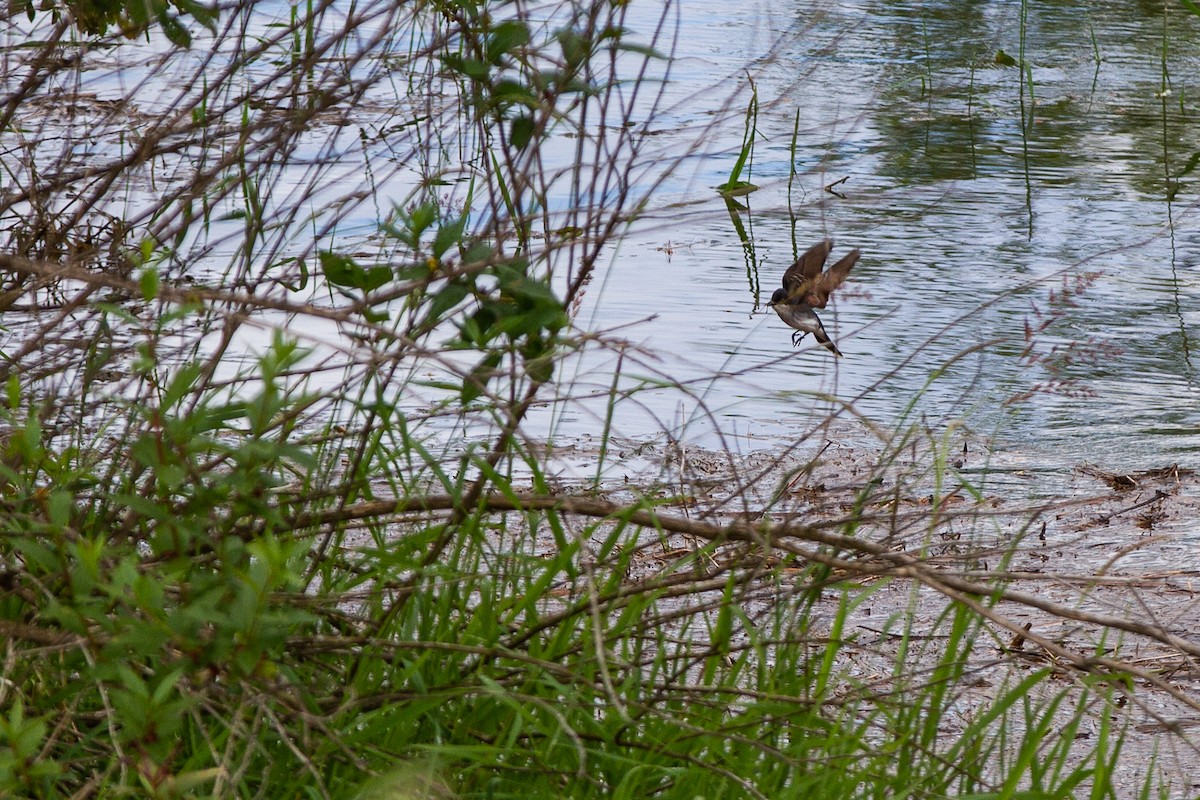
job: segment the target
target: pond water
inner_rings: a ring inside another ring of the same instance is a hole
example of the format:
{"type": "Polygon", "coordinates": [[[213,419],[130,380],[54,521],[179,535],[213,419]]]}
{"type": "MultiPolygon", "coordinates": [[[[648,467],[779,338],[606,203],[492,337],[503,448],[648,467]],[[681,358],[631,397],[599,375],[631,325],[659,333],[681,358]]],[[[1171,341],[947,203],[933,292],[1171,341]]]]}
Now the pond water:
{"type": "MultiPolygon", "coordinates": [[[[663,152],[690,147],[688,159],[612,257],[599,288],[589,294],[579,321],[587,328],[606,329],[651,317],[621,333],[650,354],[640,372],[694,382],[695,400],[649,391],[617,415],[616,430],[634,437],[664,426],[681,438],[715,446],[768,447],[799,433],[841,402],[882,423],[921,414],[931,425],[959,418],[1024,450],[1031,462],[1063,466],[1089,461],[1115,470],[1185,462],[1200,442],[1200,405],[1191,332],[1200,321],[1200,221],[1196,206],[1200,177],[1186,168],[1200,146],[1192,108],[1200,57],[1197,19],[1163,3],[1040,3],[996,2],[848,2],[737,7],[716,2],[684,7],[667,111],[649,123],[663,152]],[[822,317],[846,357],[837,361],[809,338],[793,352],[789,330],[764,305],[796,253],[828,235],[838,242],[831,260],[853,246],[864,255],[822,317]],[[738,112],[696,144],[693,130],[725,109],[743,110],[751,97],[747,68],[760,101],[751,180],[761,187],[732,210],[712,188],[727,179],[743,134],[738,112]],[[1026,69],[998,64],[997,51],[1022,59],[1022,12],[1026,69]],[[1058,363],[1025,357],[1027,324],[1035,356],[1072,355],[1058,363]],[[822,187],[845,177],[834,195],[822,187]]],[[[616,359],[595,357],[577,372],[603,390],[616,359]]],[[[596,420],[585,413],[556,417],[560,433],[586,428],[596,420]]]]}

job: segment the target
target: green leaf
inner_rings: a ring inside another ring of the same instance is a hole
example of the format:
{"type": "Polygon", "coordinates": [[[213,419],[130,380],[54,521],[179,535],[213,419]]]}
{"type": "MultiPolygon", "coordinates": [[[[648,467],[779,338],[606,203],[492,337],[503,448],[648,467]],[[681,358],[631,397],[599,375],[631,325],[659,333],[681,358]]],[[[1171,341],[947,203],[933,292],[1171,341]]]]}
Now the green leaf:
{"type": "Polygon", "coordinates": [[[360,288],[366,282],[366,273],[353,259],[347,256],[323,250],[318,253],[320,263],[327,281],[334,285],[355,288],[360,288]]]}
{"type": "Polygon", "coordinates": [[[460,395],[462,405],[466,406],[481,395],[485,389],[496,368],[500,365],[502,352],[492,352],[483,358],[472,370],[463,382],[460,395]]]}
{"type": "Polygon", "coordinates": [[[442,318],[445,313],[459,304],[469,294],[466,286],[456,283],[450,283],[434,296],[424,322],[426,326],[436,325],[442,318]]]}
{"type": "Polygon", "coordinates": [[[652,47],[647,45],[629,44],[623,42],[616,46],[618,50],[628,52],[639,54],[651,59],[664,60],[667,58],[664,54],[652,47]]]}
{"type": "Polygon", "coordinates": [[[563,55],[563,59],[572,70],[578,67],[588,58],[590,46],[588,38],[578,31],[565,27],[557,36],[563,55]]]}
{"type": "Polygon", "coordinates": [[[1195,15],[1200,16],[1200,6],[1192,0],[1180,0],[1180,1],[1184,8],[1195,15]]]}
{"type": "Polygon", "coordinates": [[[143,270],[139,278],[139,284],[144,300],[149,301],[155,299],[158,293],[160,285],[158,272],[154,267],[149,267],[143,270]]]}
{"type": "Polygon", "coordinates": [[[460,327],[461,335],[464,341],[480,346],[486,345],[493,336],[492,330],[498,318],[498,314],[496,308],[497,304],[493,302],[485,302],[476,312],[465,319],[460,327]]]}
{"type": "Polygon", "coordinates": [[[560,302],[546,282],[529,277],[515,267],[507,265],[500,265],[495,272],[500,279],[502,292],[510,295],[531,305],[549,304],[559,308],[560,302]]]}
{"type": "Polygon", "coordinates": [[[526,369],[530,378],[540,383],[548,383],[553,377],[555,363],[553,358],[549,356],[542,356],[526,362],[526,369]]]}
{"type": "Polygon", "coordinates": [[[173,0],[174,6],[188,15],[212,32],[216,33],[216,24],[219,18],[217,6],[209,6],[195,0],[173,0]]]}
{"type": "Polygon", "coordinates": [[[154,703],[159,705],[164,704],[176,694],[176,687],[183,675],[183,670],[177,668],[165,677],[161,679],[159,684],[154,690],[151,698],[154,703]]]}
{"type": "Polygon", "coordinates": [[[8,720],[8,732],[9,745],[22,760],[31,759],[36,756],[46,732],[46,725],[40,718],[25,719],[23,703],[18,700],[14,705],[8,720]]]}
{"type": "Polygon", "coordinates": [[[385,285],[392,280],[393,275],[392,268],[385,266],[375,266],[366,271],[364,277],[364,285],[361,287],[366,291],[371,291],[385,285]]]}
{"type": "Polygon", "coordinates": [[[531,88],[519,82],[511,80],[502,80],[495,85],[492,90],[492,97],[497,105],[518,105],[530,108],[538,108],[538,102],[537,97],[531,88]]]}
{"type": "Polygon", "coordinates": [[[997,65],[1009,67],[1015,67],[1019,65],[1018,61],[1001,49],[998,49],[993,60],[997,65]]]}
{"type": "Polygon", "coordinates": [[[435,203],[430,202],[417,207],[405,221],[407,226],[415,238],[418,237],[429,227],[435,222],[438,216],[438,209],[435,203]]]}
{"type": "Polygon", "coordinates": [[[755,139],[757,132],[756,126],[758,106],[757,93],[757,88],[752,79],[750,81],[751,95],[745,117],[745,124],[743,140],[738,156],[727,183],[723,185],[724,189],[717,187],[723,195],[737,185],[750,185],[741,180],[741,174],[753,151],[755,139]]]}
{"type": "Polygon", "coordinates": [[[536,315],[536,319],[540,330],[554,333],[567,326],[569,319],[566,313],[561,306],[555,305],[548,307],[544,307],[539,310],[536,315]]]}
{"type": "Polygon", "coordinates": [[[525,312],[510,315],[498,321],[494,328],[514,339],[524,335],[536,335],[542,330],[540,322],[536,314],[525,312]]]}
{"type": "Polygon", "coordinates": [[[392,268],[385,266],[376,266],[369,269],[362,268],[350,257],[326,251],[320,251],[318,255],[324,273],[329,283],[336,285],[368,292],[387,284],[393,277],[392,268]]]}
{"type": "Polygon", "coordinates": [[[530,41],[530,33],[526,24],[518,20],[507,20],[496,25],[487,41],[486,50],[489,60],[496,65],[500,64],[504,56],[525,45],[530,41]]]}
{"type": "Polygon", "coordinates": [[[60,530],[64,529],[69,525],[75,509],[73,496],[69,493],[61,490],[52,490],[49,495],[47,503],[47,509],[50,523],[55,528],[60,530]]]}
{"type": "Polygon", "coordinates": [[[457,54],[452,54],[443,57],[442,62],[453,71],[461,74],[474,81],[485,82],[490,70],[489,65],[476,59],[467,59],[457,54]]]}
{"type": "Polygon", "coordinates": [[[510,140],[513,146],[519,149],[525,148],[533,138],[535,131],[535,124],[531,118],[523,115],[518,117],[513,120],[511,125],[510,140]]]}
{"type": "Polygon", "coordinates": [[[174,407],[190,394],[195,383],[203,372],[199,365],[193,363],[182,366],[171,380],[163,394],[160,401],[160,407],[163,412],[174,407]]]}
{"type": "Polygon", "coordinates": [[[460,242],[466,223],[466,216],[453,221],[444,223],[440,226],[432,244],[432,252],[434,257],[440,260],[449,249],[460,242]]]}
{"type": "Polygon", "coordinates": [[[729,197],[746,195],[758,190],[758,186],[752,183],[745,181],[732,181],[717,186],[716,189],[721,195],[729,197]]]}
{"type": "Polygon", "coordinates": [[[431,275],[429,266],[424,263],[418,263],[397,267],[394,272],[394,275],[397,280],[403,282],[413,282],[429,278],[431,275]]]}
{"type": "Polygon", "coordinates": [[[466,248],[462,254],[463,262],[469,264],[483,262],[489,259],[493,254],[493,247],[486,242],[482,241],[477,241],[466,248]]]}
{"type": "Polygon", "coordinates": [[[293,292],[301,292],[308,286],[309,274],[308,264],[306,260],[293,257],[286,257],[277,262],[275,266],[297,265],[300,274],[298,281],[292,281],[286,278],[280,280],[281,285],[293,292]]]}
{"type": "Polygon", "coordinates": [[[185,26],[180,23],[177,18],[164,12],[160,12],[158,16],[159,23],[164,33],[171,42],[177,46],[185,49],[190,48],[191,42],[191,37],[190,33],[185,26]]]}

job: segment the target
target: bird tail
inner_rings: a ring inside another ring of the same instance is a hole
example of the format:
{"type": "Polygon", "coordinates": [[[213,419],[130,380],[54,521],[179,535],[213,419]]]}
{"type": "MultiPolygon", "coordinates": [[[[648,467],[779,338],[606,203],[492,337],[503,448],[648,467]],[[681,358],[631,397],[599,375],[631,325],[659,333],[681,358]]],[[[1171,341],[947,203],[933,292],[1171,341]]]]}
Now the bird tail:
{"type": "Polygon", "coordinates": [[[818,327],[814,334],[816,340],[837,357],[844,356],[824,330],[823,324],[818,320],[818,327]]]}

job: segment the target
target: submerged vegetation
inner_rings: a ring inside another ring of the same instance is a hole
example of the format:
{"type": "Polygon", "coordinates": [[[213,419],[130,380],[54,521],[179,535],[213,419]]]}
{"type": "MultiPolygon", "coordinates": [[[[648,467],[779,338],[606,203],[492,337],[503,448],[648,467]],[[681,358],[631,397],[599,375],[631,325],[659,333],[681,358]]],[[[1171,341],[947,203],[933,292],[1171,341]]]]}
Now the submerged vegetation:
{"type": "MultiPolygon", "coordinates": [[[[957,428],[926,429],[916,408],[851,456],[830,453],[825,439],[852,407],[815,422],[808,434],[759,457],[693,452],[679,441],[625,442],[611,433],[612,410],[662,386],[702,406],[696,387],[657,378],[651,360],[613,332],[586,330],[577,317],[605,252],[651,204],[655,188],[686,156],[653,149],[670,62],[674,8],[656,17],[632,3],[503,4],[237,4],[205,17],[167,50],[79,16],[80,39],[39,7],[11,6],[3,101],[2,284],[0,623],[0,797],[438,798],[1153,797],[1160,785],[1152,752],[1122,761],[1146,694],[1195,713],[1200,701],[1167,675],[1200,655],[1200,647],[1167,625],[1100,610],[1079,599],[1117,585],[1057,579],[1082,594],[1043,597],[1019,547],[1044,556],[1046,518],[1097,509],[1064,502],[1003,504],[992,492],[988,469],[963,470],[961,450],[979,446],[957,428]],[[594,417],[596,438],[583,449],[533,433],[528,421],[547,405],[594,417]],[[617,364],[594,383],[580,379],[579,358],[601,352],[617,364]],[[618,481],[608,466],[633,453],[653,468],[618,481]],[[568,452],[585,461],[588,480],[560,480],[558,465],[568,452]]],[[[739,181],[754,139],[755,94],[730,184],[739,181]]],[[[1023,359],[1046,364],[1035,340],[1057,317],[1032,325],[1023,359]]],[[[1178,485],[1185,472],[1129,478],[1178,485]]]]}

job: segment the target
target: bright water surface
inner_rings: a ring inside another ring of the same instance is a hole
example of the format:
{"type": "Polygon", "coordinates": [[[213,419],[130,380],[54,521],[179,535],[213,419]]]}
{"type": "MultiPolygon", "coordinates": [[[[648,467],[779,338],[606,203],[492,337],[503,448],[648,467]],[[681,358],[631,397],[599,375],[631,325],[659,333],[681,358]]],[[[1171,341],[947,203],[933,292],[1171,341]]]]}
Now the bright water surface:
{"type": "MultiPolygon", "coordinates": [[[[664,201],[617,250],[579,318],[584,327],[604,329],[653,316],[622,334],[655,355],[662,375],[698,382],[703,403],[681,402],[677,393],[640,396],[644,407],[619,410],[616,431],[638,437],[664,426],[685,438],[717,446],[714,430],[735,434],[738,448],[769,447],[804,429],[831,407],[813,396],[830,394],[879,422],[895,421],[920,392],[915,411],[932,424],[959,418],[1021,450],[1032,464],[1067,466],[1086,460],[1113,471],[1188,462],[1200,441],[1200,402],[1192,332],[1200,323],[1200,216],[1196,215],[1200,173],[1182,174],[1200,144],[1194,109],[1200,50],[1197,23],[1171,3],[1165,21],[1162,3],[1029,3],[1025,48],[1032,88],[1017,67],[996,65],[997,51],[1021,57],[1020,2],[874,2],[740,6],[717,2],[685,4],[667,113],[649,122],[663,150],[692,147],[696,153],[658,196],[664,201]],[[847,358],[837,361],[809,339],[793,354],[788,330],[764,305],[794,255],[826,235],[838,240],[832,260],[852,246],[864,256],[822,318],[847,358]],[[760,101],[752,180],[763,189],[740,200],[747,208],[734,214],[711,188],[727,178],[743,130],[737,118],[698,145],[690,135],[730,98],[739,111],[749,101],[748,64],[760,101]],[[1021,361],[1026,327],[1058,309],[1061,317],[1034,339],[1035,353],[1076,344],[1093,353],[1058,372],[1021,361]],[[1069,307],[1050,299],[1087,272],[1097,275],[1069,307]],[[968,348],[989,340],[997,344],[964,356],[925,388],[932,371],[968,348]],[[1065,378],[1070,385],[1011,404],[1009,398],[1065,378]],[[821,187],[845,176],[838,198],[821,187]],[[794,129],[796,178],[789,187],[794,129]]],[[[595,426],[596,418],[579,412],[561,419],[560,434],[595,426]]],[[[580,376],[603,376],[614,360],[595,359],[580,376]]]]}

